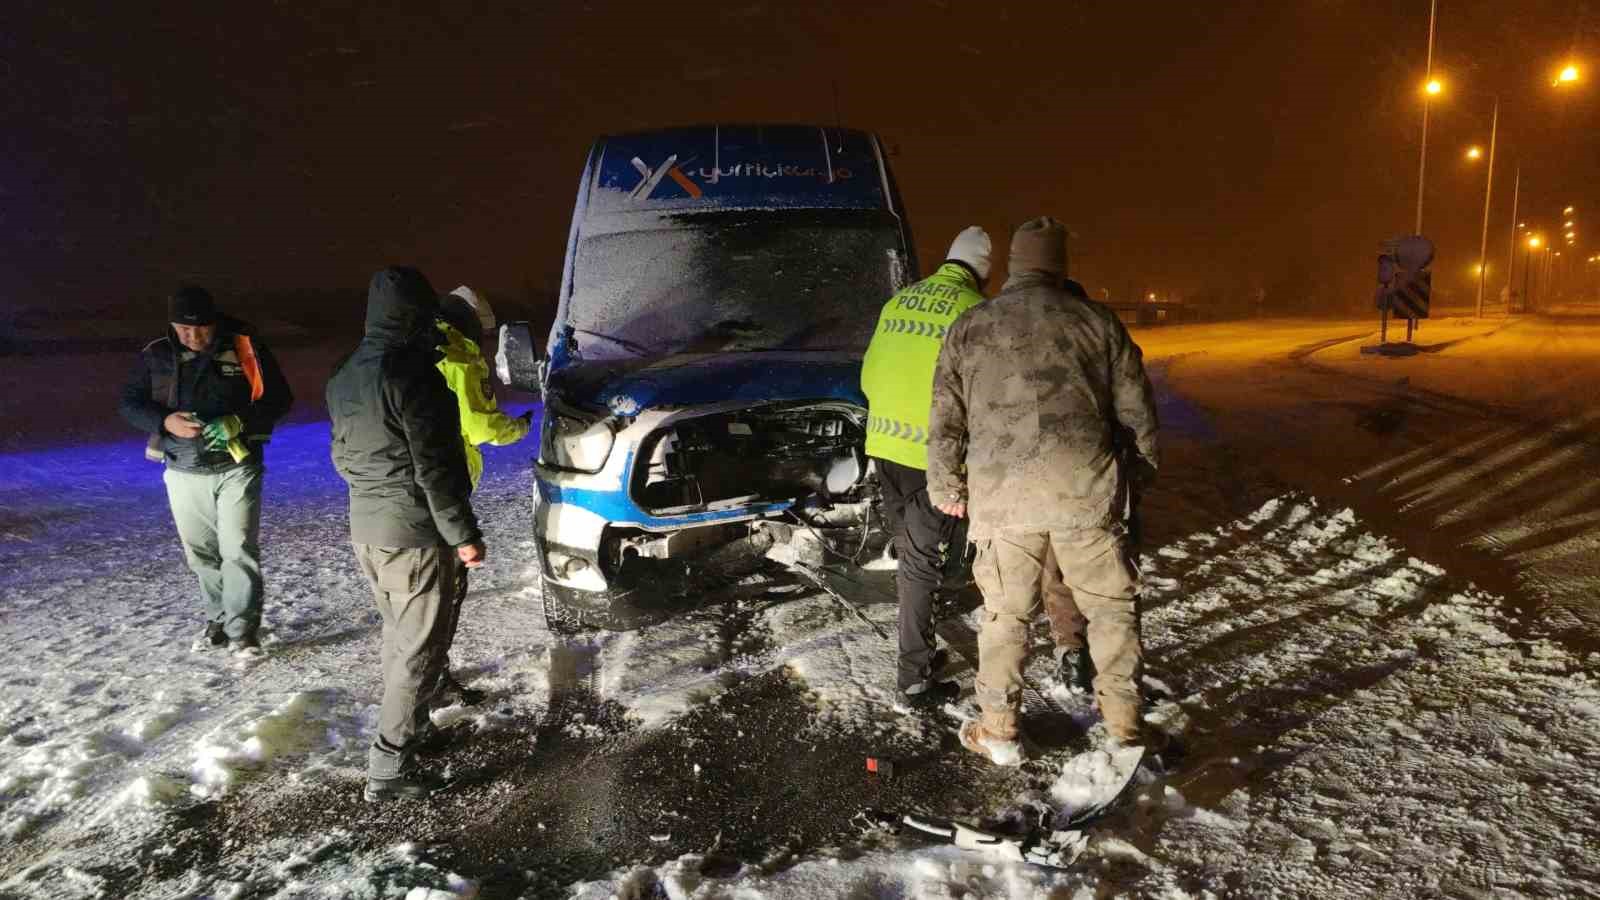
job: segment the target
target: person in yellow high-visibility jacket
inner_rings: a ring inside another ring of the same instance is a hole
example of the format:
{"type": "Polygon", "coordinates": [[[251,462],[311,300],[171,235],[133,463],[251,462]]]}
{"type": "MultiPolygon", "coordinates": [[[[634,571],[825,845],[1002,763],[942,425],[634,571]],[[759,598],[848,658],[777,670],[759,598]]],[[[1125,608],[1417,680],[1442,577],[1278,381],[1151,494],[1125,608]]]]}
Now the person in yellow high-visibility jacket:
{"type": "MultiPolygon", "coordinates": [[[[471,486],[475,490],[482,476],[483,458],[478,446],[485,443],[501,446],[521,441],[530,431],[531,412],[519,417],[509,416],[499,408],[490,380],[489,367],[479,347],[485,336],[493,334],[496,323],[493,311],[486,298],[469,287],[462,286],[440,299],[440,320],[436,323],[444,338],[439,347],[442,356],[436,365],[457,400],[464,447],[471,486]]],[[[463,686],[452,673],[447,658],[433,705],[438,708],[459,703],[474,705],[484,698],[484,692],[463,686]]],[[[459,620],[461,602],[466,594],[467,567],[458,567],[462,583],[456,592],[457,606],[451,611],[446,648],[452,643],[459,620]]]]}
{"type": "Polygon", "coordinates": [[[885,304],[863,362],[861,384],[870,404],[866,453],[873,458],[897,558],[898,644],[897,686],[907,704],[932,707],[958,696],[957,682],[938,680],[932,605],[941,583],[946,553],[952,552],[960,521],[935,509],[926,490],[928,433],[933,377],[947,329],[963,312],[984,300],[981,289],[990,271],[991,240],[983,228],[972,225],[957,235],[944,262],[932,275],[898,292],[885,304]]]}
{"type": "Polygon", "coordinates": [[[530,430],[531,414],[513,418],[500,410],[491,386],[489,367],[479,348],[484,335],[492,335],[495,324],[494,314],[486,299],[468,287],[463,286],[441,299],[442,321],[437,323],[445,339],[440,349],[443,355],[437,365],[458,401],[462,433],[472,486],[476,488],[482,476],[483,458],[478,446],[486,443],[502,447],[522,440],[530,430]]]}

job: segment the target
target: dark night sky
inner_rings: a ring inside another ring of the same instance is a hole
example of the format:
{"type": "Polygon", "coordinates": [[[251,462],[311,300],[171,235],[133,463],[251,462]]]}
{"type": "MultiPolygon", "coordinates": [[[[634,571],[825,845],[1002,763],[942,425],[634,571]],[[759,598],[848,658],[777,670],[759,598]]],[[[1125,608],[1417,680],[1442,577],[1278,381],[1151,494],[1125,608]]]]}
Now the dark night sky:
{"type": "MultiPolygon", "coordinates": [[[[1002,251],[1012,225],[1047,211],[1073,226],[1076,274],[1093,289],[1247,293],[1259,284],[1311,311],[1368,297],[1377,240],[1410,229],[1414,204],[1427,0],[1113,4],[1021,3],[565,3],[468,12],[481,4],[294,4],[163,4],[160,11],[11,2],[0,15],[0,300],[4,308],[106,309],[165,294],[179,278],[198,279],[219,291],[362,287],[372,268],[400,260],[421,265],[441,288],[464,281],[506,294],[555,289],[577,180],[589,142],[599,133],[710,121],[834,121],[833,84],[838,83],[843,124],[878,131],[899,153],[893,158],[926,266],[965,223],[988,225],[1002,251]]],[[[1487,137],[1488,91],[1503,93],[1501,165],[1490,243],[1492,268],[1503,264],[1513,158],[1524,162],[1526,217],[1548,222],[1564,203],[1576,203],[1591,254],[1600,233],[1600,70],[1567,95],[1550,88],[1551,72],[1569,54],[1600,65],[1600,12],[1590,0],[1441,0],[1436,66],[1453,84],[1431,122],[1427,232],[1442,245],[1436,285],[1467,295],[1466,272],[1477,251],[1483,172],[1461,160],[1466,141],[1487,137]]]]}

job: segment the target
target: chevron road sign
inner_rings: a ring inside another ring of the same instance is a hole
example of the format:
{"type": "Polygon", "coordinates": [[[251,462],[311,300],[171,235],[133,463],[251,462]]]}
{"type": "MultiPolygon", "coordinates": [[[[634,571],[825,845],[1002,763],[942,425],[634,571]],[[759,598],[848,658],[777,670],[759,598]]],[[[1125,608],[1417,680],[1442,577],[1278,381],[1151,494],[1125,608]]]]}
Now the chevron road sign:
{"type": "Polygon", "coordinates": [[[1428,318],[1431,293],[1431,273],[1427,270],[1434,257],[1434,244],[1419,234],[1385,241],[1378,259],[1378,278],[1380,286],[1377,296],[1377,305],[1381,311],[1413,321],[1428,318]]]}
{"type": "Polygon", "coordinates": [[[1425,319],[1429,317],[1429,310],[1431,287],[1431,273],[1427,271],[1405,273],[1391,284],[1388,301],[1391,313],[1397,316],[1412,319],[1425,319]]]}

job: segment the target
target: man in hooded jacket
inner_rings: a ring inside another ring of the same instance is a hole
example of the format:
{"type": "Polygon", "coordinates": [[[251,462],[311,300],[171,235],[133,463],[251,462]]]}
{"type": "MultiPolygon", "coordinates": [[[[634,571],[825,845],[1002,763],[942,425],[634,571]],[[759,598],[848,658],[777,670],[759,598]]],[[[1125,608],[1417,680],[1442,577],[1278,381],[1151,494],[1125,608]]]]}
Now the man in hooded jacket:
{"type": "Polygon", "coordinates": [[[460,584],[457,568],[480,566],[487,552],[470,501],[471,489],[455,399],[438,370],[437,295],[422,273],[410,268],[387,268],[375,274],[369,286],[365,336],[354,352],[337,368],[325,391],[332,424],[333,464],[349,487],[351,535],[357,559],[373,590],[383,621],[383,697],[377,735],[369,752],[367,800],[426,797],[441,787],[438,779],[419,770],[413,757],[418,736],[429,725],[428,706],[444,666],[449,627],[460,584]]]}
{"type": "Polygon", "coordinates": [[[188,566],[198,579],[206,612],[206,626],[193,645],[197,651],[226,644],[237,654],[260,655],[258,632],[261,619],[263,594],[259,536],[265,446],[274,427],[294,401],[273,353],[248,324],[220,313],[210,293],[197,286],[183,286],[169,299],[168,336],[150,343],[142,351],[120,397],[119,411],[128,422],[149,436],[145,457],[165,464],[163,479],[188,566]]]}
{"type": "Polygon", "coordinates": [[[1141,351],[1111,310],[1065,291],[1065,231],[1059,222],[1044,216],[1021,225],[1013,236],[1007,283],[996,297],[969,311],[951,327],[936,368],[930,426],[928,490],[933,502],[948,514],[970,516],[970,532],[978,551],[973,571],[986,605],[979,640],[980,665],[975,690],[982,716],[961,728],[962,745],[1000,765],[1022,762],[1018,723],[1031,619],[1039,604],[1043,568],[1052,555],[1085,620],[1095,669],[1094,690],[1110,736],[1115,743],[1165,745],[1163,735],[1144,729],[1137,681],[1141,660],[1137,606],[1139,575],[1128,546],[1129,488],[1152,479],[1157,465],[1157,419],[1152,387],[1143,368],[1141,351]]]}

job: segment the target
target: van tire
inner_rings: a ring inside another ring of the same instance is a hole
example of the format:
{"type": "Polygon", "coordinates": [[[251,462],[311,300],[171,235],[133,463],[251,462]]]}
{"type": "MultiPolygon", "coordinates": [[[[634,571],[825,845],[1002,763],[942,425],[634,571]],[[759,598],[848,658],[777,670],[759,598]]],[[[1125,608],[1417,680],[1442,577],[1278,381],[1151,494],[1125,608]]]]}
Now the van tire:
{"type": "Polygon", "coordinates": [[[611,591],[595,592],[578,590],[558,584],[541,575],[540,588],[546,627],[552,634],[569,635],[608,630],[627,630],[622,622],[611,611],[611,591]]]}

